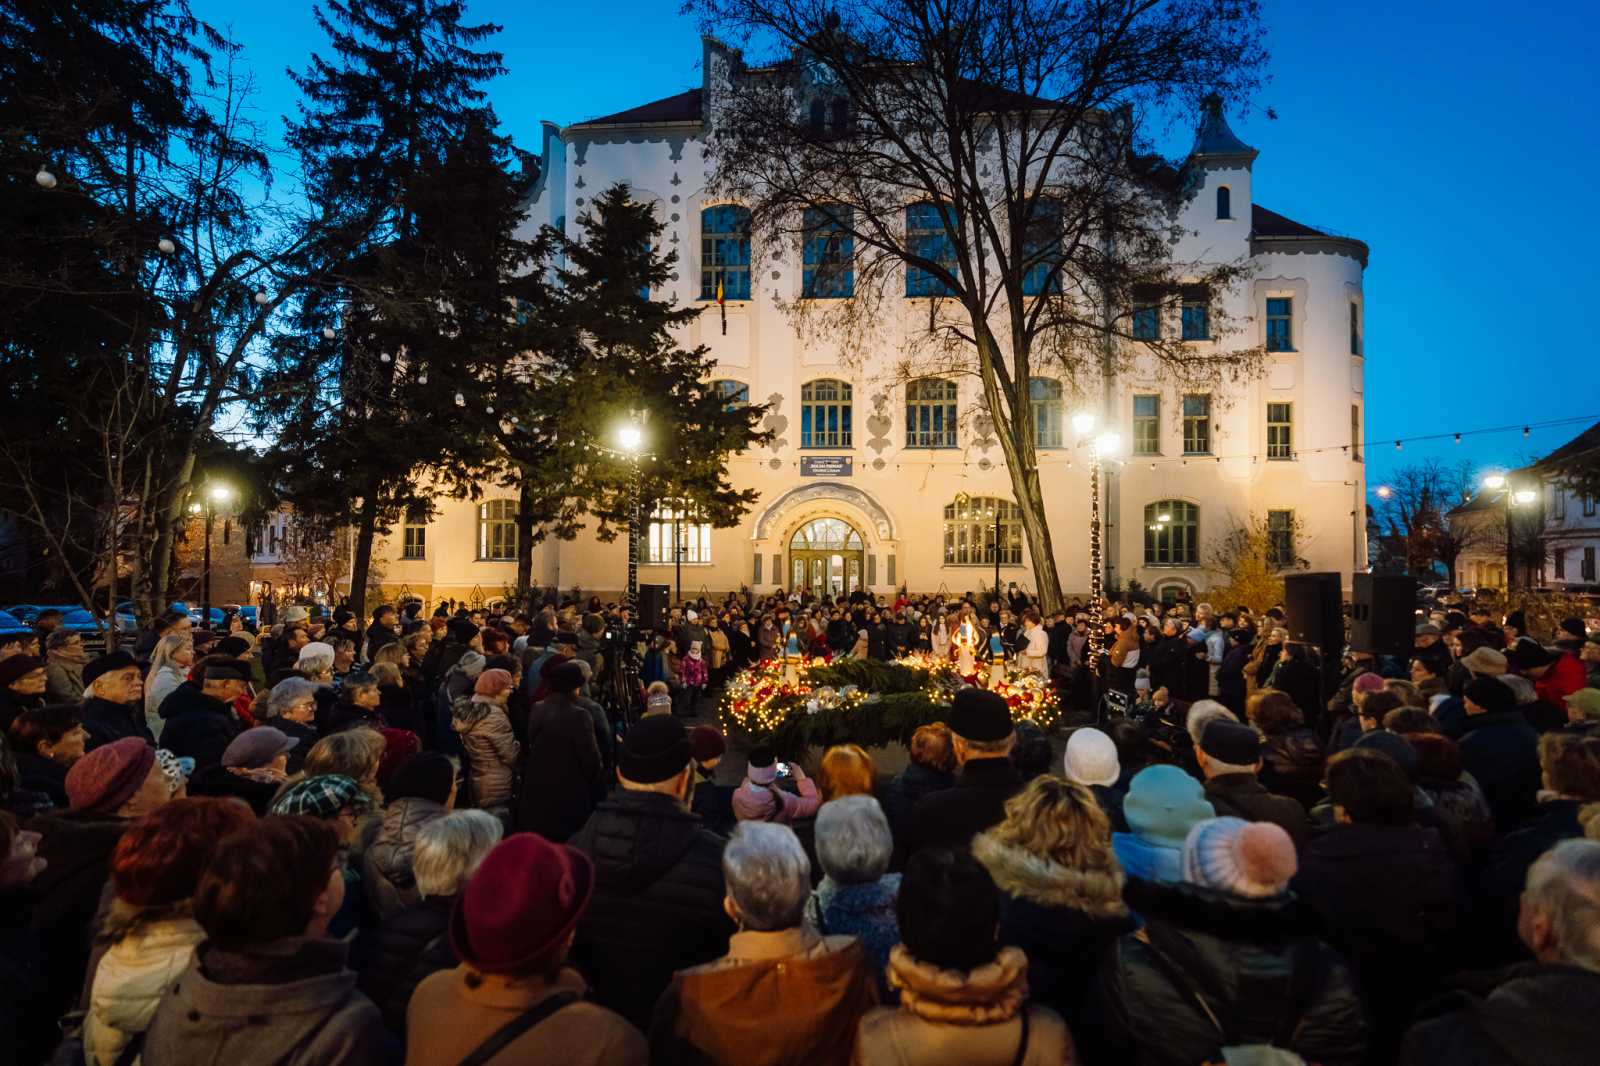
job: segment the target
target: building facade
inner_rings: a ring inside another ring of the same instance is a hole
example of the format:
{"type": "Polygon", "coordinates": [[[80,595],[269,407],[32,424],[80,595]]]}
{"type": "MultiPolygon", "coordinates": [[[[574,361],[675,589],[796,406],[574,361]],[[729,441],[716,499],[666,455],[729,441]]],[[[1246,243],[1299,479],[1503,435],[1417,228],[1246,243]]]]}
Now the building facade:
{"type": "MultiPolygon", "coordinates": [[[[804,257],[737,241],[738,207],[706,196],[705,103],[715,89],[709,74],[703,87],[565,129],[544,123],[541,167],[527,222],[573,231],[589,197],[621,180],[654,209],[678,262],[671,288],[656,296],[709,308],[681,337],[685,346],[707,345],[716,361],[715,379],[733,402],[766,403],[773,442],[727,461],[735,485],[757,489],[761,498],[737,528],[714,529],[666,509],[649,518],[642,536],[640,581],[679,585],[685,597],[746,587],[760,592],[806,584],[821,592],[974,590],[999,580],[1034,586],[1001,447],[981,413],[978,382],[970,376],[899,381],[891,343],[881,354],[851,360],[801,334],[784,306],[802,296],[807,274],[804,257]],[[719,311],[713,278],[723,281],[725,304],[719,311]]],[[[1251,263],[1253,276],[1234,292],[1210,294],[1245,331],[1227,345],[1268,349],[1262,374],[1217,391],[1185,394],[1152,371],[1116,381],[1108,407],[1125,446],[1105,479],[1107,579],[1171,597],[1207,589],[1206,546],[1256,514],[1282,528],[1288,553],[1345,576],[1366,566],[1362,464],[1365,244],[1291,221],[1255,202],[1251,171],[1257,153],[1231,133],[1219,107],[1206,114],[1189,161],[1192,195],[1179,222],[1189,234],[1174,252],[1181,260],[1251,263]]],[[[487,486],[481,501],[439,500],[431,520],[398,528],[381,548],[385,590],[436,598],[495,600],[514,581],[516,546],[513,494],[487,486]]],[[[1033,381],[1035,427],[1046,508],[1063,589],[1089,589],[1089,453],[1070,428],[1073,399],[1063,382],[1046,376],[1033,381]]],[[[613,593],[626,582],[626,545],[583,536],[571,542],[547,540],[534,550],[535,579],[543,586],[613,593]]],[[[1139,326],[1215,349],[1205,302],[1153,311],[1139,326]]],[[[929,311],[912,278],[900,310],[909,329],[929,311]]],[[[719,44],[707,41],[704,71],[725,69],[719,44]]],[[[908,205],[907,225],[918,225],[916,205],[908,205]]]]}

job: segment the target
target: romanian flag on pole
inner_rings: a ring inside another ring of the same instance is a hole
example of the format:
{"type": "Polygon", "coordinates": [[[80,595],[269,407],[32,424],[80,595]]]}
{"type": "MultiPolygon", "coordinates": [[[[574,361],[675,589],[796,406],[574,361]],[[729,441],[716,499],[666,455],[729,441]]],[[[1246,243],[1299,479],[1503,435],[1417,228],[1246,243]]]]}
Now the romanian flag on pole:
{"type": "Polygon", "coordinates": [[[725,272],[718,272],[716,290],[716,301],[719,307],[721,322],[721,333],[726,336],[726,308],[724,278],[725,280],[725,272]]]}
{"type": "Polygon", "coordinates": [[[716,300],[719,305],[725,305],[725,299],[724,276],[720,271],[717,277],[716,296],[716,300]]]}

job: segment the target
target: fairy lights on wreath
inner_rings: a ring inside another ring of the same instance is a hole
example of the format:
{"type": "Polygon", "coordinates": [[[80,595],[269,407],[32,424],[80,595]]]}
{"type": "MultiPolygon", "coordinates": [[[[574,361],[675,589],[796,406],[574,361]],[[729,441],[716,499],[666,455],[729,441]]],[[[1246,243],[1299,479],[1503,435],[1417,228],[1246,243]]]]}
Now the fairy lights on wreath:
{"type": "MultiPolygon", "coordinates": [[[[875,704],[881,695],[850,684],[839,686],[812,683],[810,673],[833,665],[824,657],[802,657],[798,661],[779,658],[762,661],[731,677],[723,697],[723,718],[757,737],[771,733],[793,714],[837,713],[875,704]]],[[[1005,698],[1015,720],[1031,719],[1047,729],[1059,716],[1061,709],[1054,687],[1036,673],[1008,669],[1002,679],[992,678],[988,666],[982,664],[972,677],[959,677],[954,661],[922,652],[891,661],[893,665],[905,667],[927,674],[916,694],[935,707],[948,707],[956,690],[969,685],[986,688],[1005,698]]]]}

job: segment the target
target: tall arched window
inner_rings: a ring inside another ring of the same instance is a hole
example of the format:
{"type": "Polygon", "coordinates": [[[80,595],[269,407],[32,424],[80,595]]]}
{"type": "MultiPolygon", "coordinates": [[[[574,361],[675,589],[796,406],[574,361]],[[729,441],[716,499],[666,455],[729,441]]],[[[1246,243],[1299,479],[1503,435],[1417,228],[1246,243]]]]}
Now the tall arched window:
{"type": "Polygon", "coordinates": [[[997,525],[997,517],[1001,564],[1015,566],[1022,565],[1022,527],[1019,510],[1013,502],[991,497],[959,498],[944,507],[944,565],[994,565],[997,525]]]}
{"type": "Polygon", "coordinates": [[[512,561],[517,559],[517,529],[515,521],[517,509],[516,501],[508,499],[499,499],[481,502],[478,509],[478,559],[488,561],[512,561]]]}
{"type": "MultiPolygon", "coordinates": [[[[954,275],[957,262],[953,238],[954,216],[949,208],[942,208],[933,203],[924,202],[906,206],[905,217],[907,249],[912,254],[937,263],[954,275]]],[[[910,298],[948,296],[953,290],[932,272],[908,265],[906,272],[906,296],[910,298]]]]}
{"type": "Polygon", "coordinates": [[[730,379],[719,379],[711,382],[711,386],[724,400],[725,407],[730,408],[747,406],[749,401],[749,388],[745,383],[730,379]]]}
{"type": "Polygon", "coordinates": [[[645,556],[641,561],[648,564],[674,564],[679,561],[687,565],[709,564],[711,560],[711,525],[700,517],[690,505],[676,499],[659,502],[649,519],[644,546],[645,556]]]}
{"type": "Polygon", "coordinates": [[[1197,566],[1199,561],[1199,506],[1183,500],[1170,499],[1149,503],[1144,510],[1145,535],[1144,562],[1146,566],[1197,566]]]}
{"type": "Polygon", "coordinates": [[[831,379],[822,379],[804,384],[802,388],[801,448],[852,448],[852,386],[847,382],[831,379]]]}
{"type": "Polygon", "coordinates": [[[957,383],[951,380],[928,378],[911,381],[907,386],[906,417],[906,448],[957,448],[957,383]]]}
{"type": "Polygon", "coordinates": [[[1231,211],[1231,188],[1225,185],[1217,187],[1216,196],[1216,218],[1224,220],[1233,218],[1231,211]]]}
{"type": "Polygon", "coordinates": [[[751,212],[742,206],[731,204],[723,204],[705,208],[701,213],[702,235],[701,263],[702,283],[700,300],[713,300],[717,298],[718,282],[722,283],[724,300],[749,300],[751,291],[751,246],[750,242],[751,212]]]}
{"type": "Polygon", "coordinates": [[[1043,378],[1032,378],[1029,385],[1035,430],[1035,448],[1059,448],[1063,446],[1063,386],[1059,381],[1043,378]]]}

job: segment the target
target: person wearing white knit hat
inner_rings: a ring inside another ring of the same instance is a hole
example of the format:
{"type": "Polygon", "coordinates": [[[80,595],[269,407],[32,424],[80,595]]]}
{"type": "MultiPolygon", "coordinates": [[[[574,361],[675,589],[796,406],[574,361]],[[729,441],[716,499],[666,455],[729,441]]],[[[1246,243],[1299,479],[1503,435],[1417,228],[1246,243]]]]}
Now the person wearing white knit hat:
{"type": "Polygon", "coordinates": [[[1121,770],[1117,751],[1114,742],[1107,734],[1093,727],[1083,727],[1073,731],[1067,742],[1064,758],[1064,775],[1068,780],[1087,786],[1111,787],[1117,783],[1121,770]]]}

